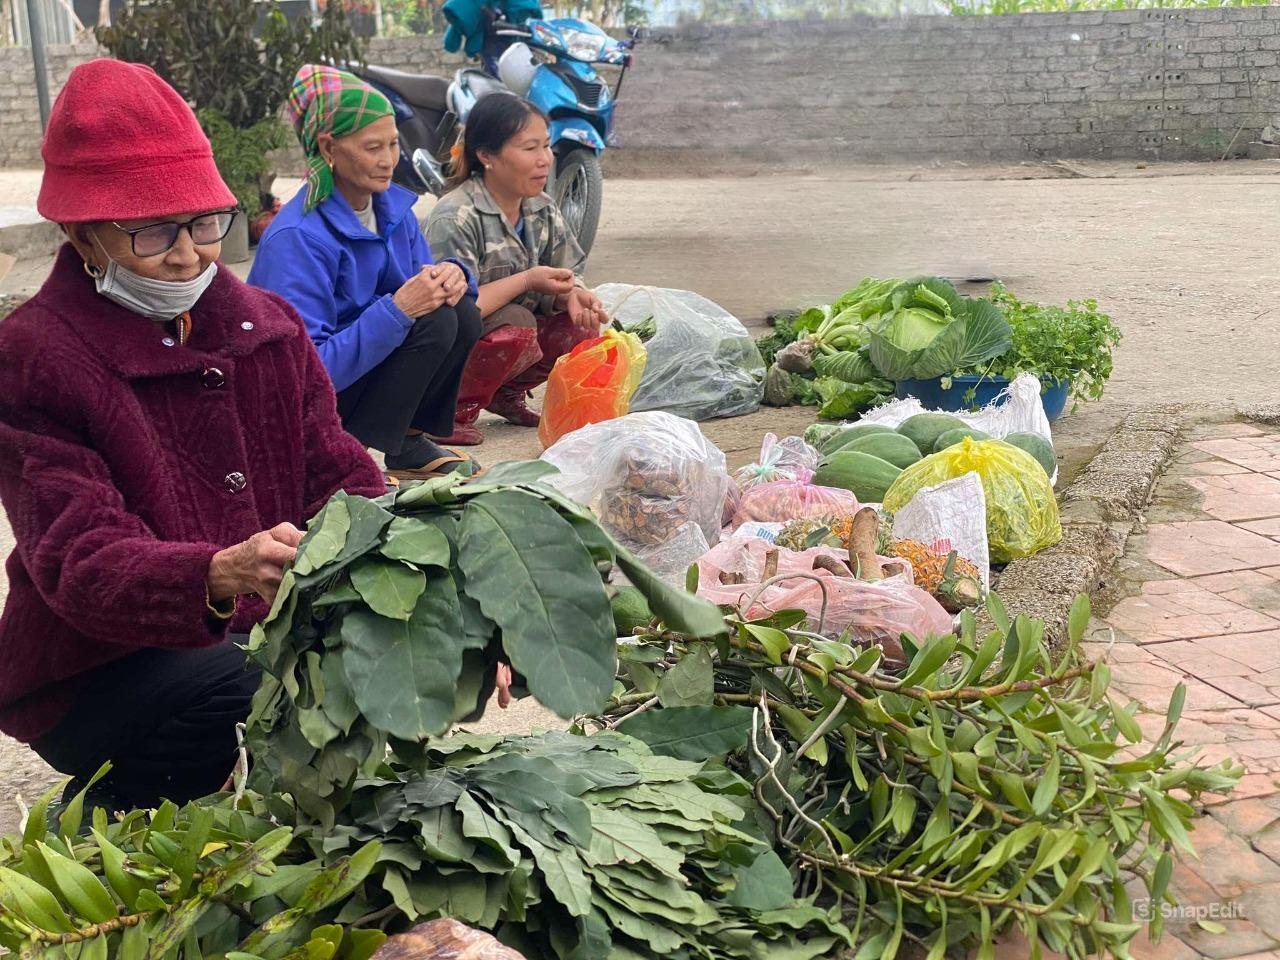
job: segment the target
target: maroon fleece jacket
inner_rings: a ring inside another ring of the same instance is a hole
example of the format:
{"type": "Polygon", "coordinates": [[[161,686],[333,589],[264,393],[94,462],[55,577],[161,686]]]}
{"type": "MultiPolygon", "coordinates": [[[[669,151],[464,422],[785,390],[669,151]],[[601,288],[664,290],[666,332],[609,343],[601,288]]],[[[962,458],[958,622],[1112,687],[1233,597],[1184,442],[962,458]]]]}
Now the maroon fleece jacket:
{"type": "Polygon", "coordinates": [[[16,549],[7,560],[9,592],[0,621],[0,730],[22,740],[34,740],[56,726],[88,674],[143,647],[196,647],[216,644],[229,632],[244,632],[267,612],[262,602],[242,597],[231,621],[220,621],[207,614],[205,582],[212,554],[286,520],[300,527],[337,490],[374,497],[385,491],[381,473],[358,442],[341,428],[329,379],[297,314],[279,297],[244,284],[223,268],[195,307],[188,344],[175,345],[154,323],[101,297],[68,244],[40,292],[0,324],[0,499],[15,533],[16,549]]]}

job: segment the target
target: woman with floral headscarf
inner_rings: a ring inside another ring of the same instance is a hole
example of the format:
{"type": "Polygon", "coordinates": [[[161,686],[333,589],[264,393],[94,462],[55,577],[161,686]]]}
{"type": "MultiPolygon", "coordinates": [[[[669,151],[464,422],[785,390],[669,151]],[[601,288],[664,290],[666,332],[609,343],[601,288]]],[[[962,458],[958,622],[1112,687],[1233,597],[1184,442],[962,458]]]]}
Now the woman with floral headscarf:
{"type": "Polygon", "coordinates": [[[352,74],[324,65],[307,65],[297,73],[287,107],[309,164],[306,187],[283,208],[262,238],[248,282],[283,296],[301,315],[336,389],[342,425],[365,445],[384,452],[388,474],[403,481],[446,474],[469,460],[434,443],[430,435],[450,435],[462,371],[481,331],[474,279],[456,260],[436,264],[412,212],[415,194],[390,182],[398,157],[398,138],[392,107],[385,97],[352,74]]]}

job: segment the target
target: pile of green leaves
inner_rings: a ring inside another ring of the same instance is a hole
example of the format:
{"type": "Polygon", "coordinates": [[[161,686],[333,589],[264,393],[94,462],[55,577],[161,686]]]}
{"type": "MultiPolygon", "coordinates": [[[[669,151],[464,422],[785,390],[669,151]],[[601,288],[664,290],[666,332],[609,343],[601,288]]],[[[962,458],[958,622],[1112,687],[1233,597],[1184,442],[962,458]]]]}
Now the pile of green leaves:
{"type": "MultiPolygon", "coordinates": [[[[1108,694],[1108,666],[1083,662],[1076,651],[1089,619],[1088,599],[1079,598],[1071,614],[1066,649],[1055,659],[1043,641],[1043,623],[1020,617],[1012,621],[994,594],[987,607],[995,628],[983,637],[967,611],[958,635],[903,642],[909,665],[897,674],[884,669],[879,648],[861,650],[802,631],[800,610],[746,623],[712,643],[662,634],[624,652],[625,686],[606,713],[619,730],[658,746],[679,743],[688,759],[719,759],[752,783],[757,803],[772,817],[775,843],[801,879],[801,886],[841,900],[863,957],[893,958],[908,940],[921,946],[932,960],[975,945],[986,959],[998,934],[1015,922],[1031,941],[1076,958],[1098,955],[1128,956],[1126,945],[1138,930],[1124,885],[1138,876],[1157,905],[1167,899],[1175,849],[1189,852],[1192,806],[1173,793],[1228,792],[1243,771],[1230,761],[1202,768],[1175,738],[1184,692],[1176,691],[1161,737],[1145,744],[1133,705],[1121,706],[1108,694]]],[[[1160,910],[1153,910],[1152,938],[1161,934],[1160,910]]]]}
{"type": "Polygon", "coordinates": [[[1069,301],[1065,307],[1043,305],[1020,300],[997,282],[992,287],[991,301],[1005,314],[1011,329],[1011,347],[999,356],[962,372],[1013,379],[1021,373],[1030,373],[1049,385],[1070,380],[1072,395],[1079,400],[1100,400],[1113,369],[1113,351],[1121,343],[1121,332],[1109,315],[1100,312],[1096,300],[1069,301]]]}
{"type": "Polygon", "coordinates": [[[247,651],[265,672],[248,722],[247,743],[256,760],[250,785],[261,792],[287,791],[307,815],[328,826],[347,804],[356,778],[371,775],[390,748],[402,762],[419,761],[425,741],[484,709],[498,661],[508,661],[529,693],[564,718],[599,709],[612,689],[616,663],[614,622],[603,577],[617,565],[644,595],[650,607],[675,628],[708,637],[724,631],[722,616],[710,604],[666,586],[607,535],[592,513],[538,480],[556,469],[545,463],[498,464],[477,480],[452,476],[413,485],[375,500],[338,494],[313,519],[267,619],[252,631],[247,651]]]}
{"type": "Polygon", "coordinates": [[[177,807],[167,801],[154,811],[133,811],[111,822],[102,808],[93,809],[91,830],[84,831],[84,792],[67,805],[54,831],[47,825],[48,806],[61,784],[32,808],[22,835],[6,837],[0,850],[0,946],[22,958],[71,957],[80,960],[158,960],[169,957],[275,958],[301,946],[298,956],[325,960],[367,960],[386,937],[378,929],[347,929],[324,922],[363,882],[377,862],[380,846],[376,839],[325,866],[295,839],[293,828],[276,823],[293,812],[285,801],[245,797],[237,808],[229,798],[177,807]]]}
{"type": "Polygon", "coordinates": [[[565,733],[515,737],[453,735],[431,743],[417,768],[383,766],[375,778],[360,783],[338,825],[309,835],[316,853],[330,859],[381,840],[378,871],[336,916],[340,923],[391,912],[413,920],[449,917],[490,930],[529,957],[635,960],[651,956],[726,958],[819,957],[851,939],[838,914],[795,899],[791,875],[757,826],[749,785],[720,765],[685,761],[652,752],[642,743],[617,733],[603,732],[589,737],[565,733]]]}

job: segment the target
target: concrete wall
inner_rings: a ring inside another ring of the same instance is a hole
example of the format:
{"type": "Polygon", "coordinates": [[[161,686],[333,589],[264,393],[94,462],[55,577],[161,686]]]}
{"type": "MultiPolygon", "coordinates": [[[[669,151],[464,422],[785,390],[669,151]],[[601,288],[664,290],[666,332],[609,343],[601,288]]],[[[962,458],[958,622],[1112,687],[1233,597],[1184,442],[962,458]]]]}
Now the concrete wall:
{"type": "MultiPolygon", "coordinates": [[[[1280,113],[1280,6],[1194,10],[1142,10],[977,18],[919,17],[906,20],[779,22],[747,27],[689,26],[655,32],[637,51],[637,66],[626,80],[619,107],[618,140],[637,161],[675,151],[697,162],[720,163],[728,157],[785,162],[924,162],[938,158],[970,161],[1084,157],[1181,159],[1220,156],[1232,138],[1239,149],[1280,113]]],[[[0,98],[0,166],[38,165],[39,124],[28,50],[0,48],[0,73],[17,81],[0,98]]],[[[373,40],[366,55],[370,61],[409,70],[449,73],[462,61],[441,51],[437,37],[373,40]]],[[[51,47],[52,81],[56,92],[74,64],[95,54],[93,47],[51,47]]]]}
{"type": "Polygon", "coordinates": [[[866,20],[719,29],[692,27],[660,34],[639,51],[639,68],[623,89],[621,143],[638,150],[672,146],[710,154],[724,150],[782,159],[799,153],[822,159],[924,162],[937,157],[975,161],[1059,157],[1218,157],[1243,123],[1237,144],[1248,143],[1280,108],[1273,95],[1280,90],[1280,6],[1182,11],[1146,10],[977,18],[919,17],[905,22],[866,20]]]}

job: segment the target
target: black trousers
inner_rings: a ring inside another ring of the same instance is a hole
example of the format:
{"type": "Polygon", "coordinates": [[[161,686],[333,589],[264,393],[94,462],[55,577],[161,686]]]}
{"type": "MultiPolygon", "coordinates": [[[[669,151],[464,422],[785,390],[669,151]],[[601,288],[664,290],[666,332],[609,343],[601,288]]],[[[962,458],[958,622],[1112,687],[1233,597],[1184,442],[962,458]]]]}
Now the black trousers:
{"type": "Polygon", "coordinates": [[[344,428],[366,446],[390,455],[398,454],[410,427],[434,435],[452,434],[459,386],[465,364],[481,333],[481,318],[474,296],[465,296],[455,307],[444,306],[417,319],[402,344],[378,366],[336,396],[338,409],[344,428]]]}
{"type": "Polygon", "coordinates": [[[245,721],[261,676],[234,642],[244,643],[248,637],[236,634],[216,646],[194,649],[145,649],[109,664],[96,671],[79,694],[69,714],[52,731],[30,745],[53,768],[75,777],[80,786],[108,759],[113,768],[97,789],[126,808],[154,807],[162,798],[181,803],[219,790],[232,772],[236,758],[235,724],[245,721]]]}

